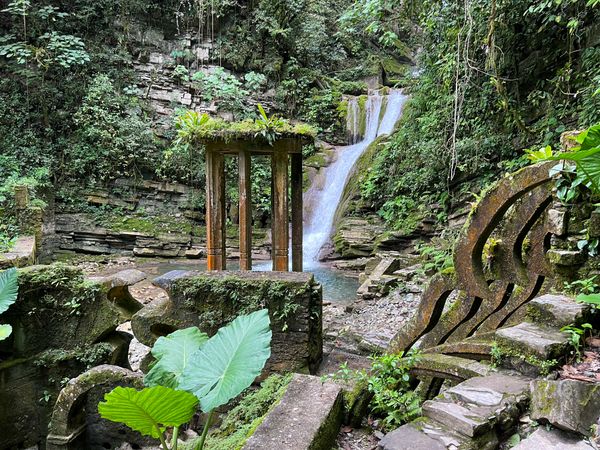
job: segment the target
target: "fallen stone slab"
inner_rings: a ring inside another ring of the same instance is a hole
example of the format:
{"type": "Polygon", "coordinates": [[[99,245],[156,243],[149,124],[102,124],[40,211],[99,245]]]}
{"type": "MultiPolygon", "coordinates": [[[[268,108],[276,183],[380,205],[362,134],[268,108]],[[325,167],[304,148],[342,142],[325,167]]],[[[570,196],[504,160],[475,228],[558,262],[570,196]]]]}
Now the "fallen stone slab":
{"type": "Polygon", "coordinates": [[[330,450],[335,442],[343,417],[343,403],[342,388],[334,383],[328,382],[323,383],[320,378],[306,375],[295,374],[279,404],[269,413],[244,445],[243,450],[330,450]]]}
{"type": "Polygon", "coordinates": [[[528,303],[526,316],[530,321],[558,328],[573,324],[579,324],[587,321],[586,317],[590,310],[590,306],[577,302],[571,297],[563,295],[546,294],[535,298],[528,303]]]}
{"type": "Polygon", "coordinates": [[[531,402],[531,419],[547,422],[565,431],[576,432],[587,436],[591,435],[591,426],[597,423],[600,416],[600,384],[573,380],[559,380],[553,381],[540,379],[531,382],[532,397],[531,402]]]}
{"type": "Polygon", "coordinates": [[[506,328],[502,328],[496,331],[496,338],[501,347],[506,346],[513,350],[526,355],[533,355],[542,360],[548,360],[561,357],[568,344],[568,338],[567,334],[559,331],[557,329],[544,327],[539,325],[527,322],[524,322],[515,326],[506,328]]]}
{"type": "Polygon", "coordinates": [[[379,449],[384,450],[495,450],[498,446],[498,440],[495,434],[491,431],[473,439],[460,434],[448,427],[434,420],[423,417],[402,426],[386,435],[379,443],[379,449]]]}
{"type": "Polygon", "coordinates": [[[384,450],[447,450],[445,445],[417,429],[411,424],[407,424],[385,435],[383,439],[379,442],[379,449],[384,450]]]}
{"type": "Polygon", "coordinates": [[[596,448],[588,442],[580,439],[575,436],[566,433],[559,430],[547,430],[544,428],[540,428],[511,449],[514,450],[592,450],[596,448]]]}
{"type": "Polygon", "coordinates": [[[470,437],[478,436],[491,429],[491,424],[486,416],[476,413],[470,409],[453,402],[435,400],[427,400],[422,406],[423,413],[424,415],[445,425],[449,428],[455,430],[464,435],[470,437]]]}

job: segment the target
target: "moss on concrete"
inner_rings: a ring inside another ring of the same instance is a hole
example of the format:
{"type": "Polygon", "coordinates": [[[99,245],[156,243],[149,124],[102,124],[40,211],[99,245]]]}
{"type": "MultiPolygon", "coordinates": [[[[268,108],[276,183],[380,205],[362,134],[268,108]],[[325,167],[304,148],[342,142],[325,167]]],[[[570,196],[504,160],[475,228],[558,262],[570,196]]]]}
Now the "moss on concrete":
{"type": "MultiPolygon", "coordinates": [[[[285,375],[274,374],[267,378],[261,385],[260,389],[249,392],[224,418],[222,424],[208,435],[205,448],[209,450],[237,450],[242,448],[247,440],[262,422],[264,418],[278,403],[283,396],[292,377],[291,374],[285,375]]],[[[193,442],[182,446],[182,450],[193,448],[193,442]]]]}

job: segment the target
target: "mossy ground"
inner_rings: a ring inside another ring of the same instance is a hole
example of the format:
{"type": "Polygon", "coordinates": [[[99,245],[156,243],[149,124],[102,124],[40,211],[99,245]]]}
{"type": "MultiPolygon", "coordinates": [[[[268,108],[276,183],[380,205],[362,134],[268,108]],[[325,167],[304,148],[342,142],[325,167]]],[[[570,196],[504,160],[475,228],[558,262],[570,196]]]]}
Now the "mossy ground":
{"type": "MultiPolygon", "coordinates": [[[[262,422],[264,418],[277,404],[284,394],[291,379],[291,374],[285,375],[273,374],[263,382],[260,389],[249,392],[224,418],[222,424],[208,435],[205,445],[205,450],[237,450],[242,448],[247,440],[262,422]]],[[[183,450],[191,450],[195,442],[193,441],[179,447],[183,450]]]]}

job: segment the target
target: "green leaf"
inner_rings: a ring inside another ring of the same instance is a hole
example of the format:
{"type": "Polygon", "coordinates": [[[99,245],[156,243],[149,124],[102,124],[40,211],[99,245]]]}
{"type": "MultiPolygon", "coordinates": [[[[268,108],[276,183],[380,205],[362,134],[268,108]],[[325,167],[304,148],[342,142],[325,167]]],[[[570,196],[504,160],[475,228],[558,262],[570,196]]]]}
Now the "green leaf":
{"type": "Polygon", "coordinates": [[[190,421],[195,412],[198,401],[194,396],[187,392],[174,390],[163,386],[155,386],[139,391],[133,388],[117,387],[105,395],[105,402],[98,403],[98,411],[102,418],[112,421],[122,423],[144,435],[159,439],[167,426],[179,426],[190,421]]]}
{"type": "Polygon", "coordinates": [[[17,275],[17,270],[13,268],[0,272],[0,314],[4,312],[16,301],[18,292],[17,275]]]}
{"type": "Polygon", "coordinates": [[[0,324],[0,341],[4,340],[9,337],[12,332],[12,328],[11,326],[6,324],[2,324],[1,326],[0,324]]]}
{"type": "Polygon", "coordinates": [[[600,146],[600,123],[591,127],[577,136],[577,141],[581,143],[581,147],[580,150],[584,151],[590,149],[600,146]]]}
{"type": "Polygon", "coordinates": [[[208,339],[208,335],[202,332],[196,327],[191,327],[184,329],[175,331],[167,336],[158,338],[152,349],[152,355],[157,359],[156,363],[143,379],[147,386],[161,385],[175,389],[179,386],[179,380],[192,354],[200,348],[208,339]]]}
{"type": "Polygon", "coordinates": [[[204,412],[208,412],[221,405],[225,404],[249,386],[260,373],[271,353],[270,348],[271,337],[270,322],[267,309],[263,309],[246,316],[240,316],[227,326],[220,329],[217,334],[209,339],[202,348],[193,354],[190,361],[180,379],[180,388],[194,393],[200,401],[201,407],[204,412]]]}
{"type": "Polygon", "coordinates": [[[577,296],[576,300],[580,302],[586,303],[594,305],[599,305],[600,307],[600,294],[581,294],[577,296]]]}

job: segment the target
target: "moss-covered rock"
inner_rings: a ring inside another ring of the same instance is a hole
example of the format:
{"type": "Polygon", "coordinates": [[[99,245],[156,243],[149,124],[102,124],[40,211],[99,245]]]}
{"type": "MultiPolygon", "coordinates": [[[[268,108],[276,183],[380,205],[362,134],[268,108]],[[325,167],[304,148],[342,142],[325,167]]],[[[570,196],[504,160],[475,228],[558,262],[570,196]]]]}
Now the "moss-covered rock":
{"type": "Polygon", "coordinates": [[[322,356],[322,298],[321,289],[309,273],[275,272],[196,272],[172,271],[156,279],[155,283],[168,291],[169,299],[147,306],[132,317],[132,328],[137,338],[146,345],[151,346],[158,337],[178,329],[194,325],[210,335],[239,315],[265,308],[269,310],[273,333],[271,357],[267,363],[264,373],[306,370],[315,371],[322,356]]]}

